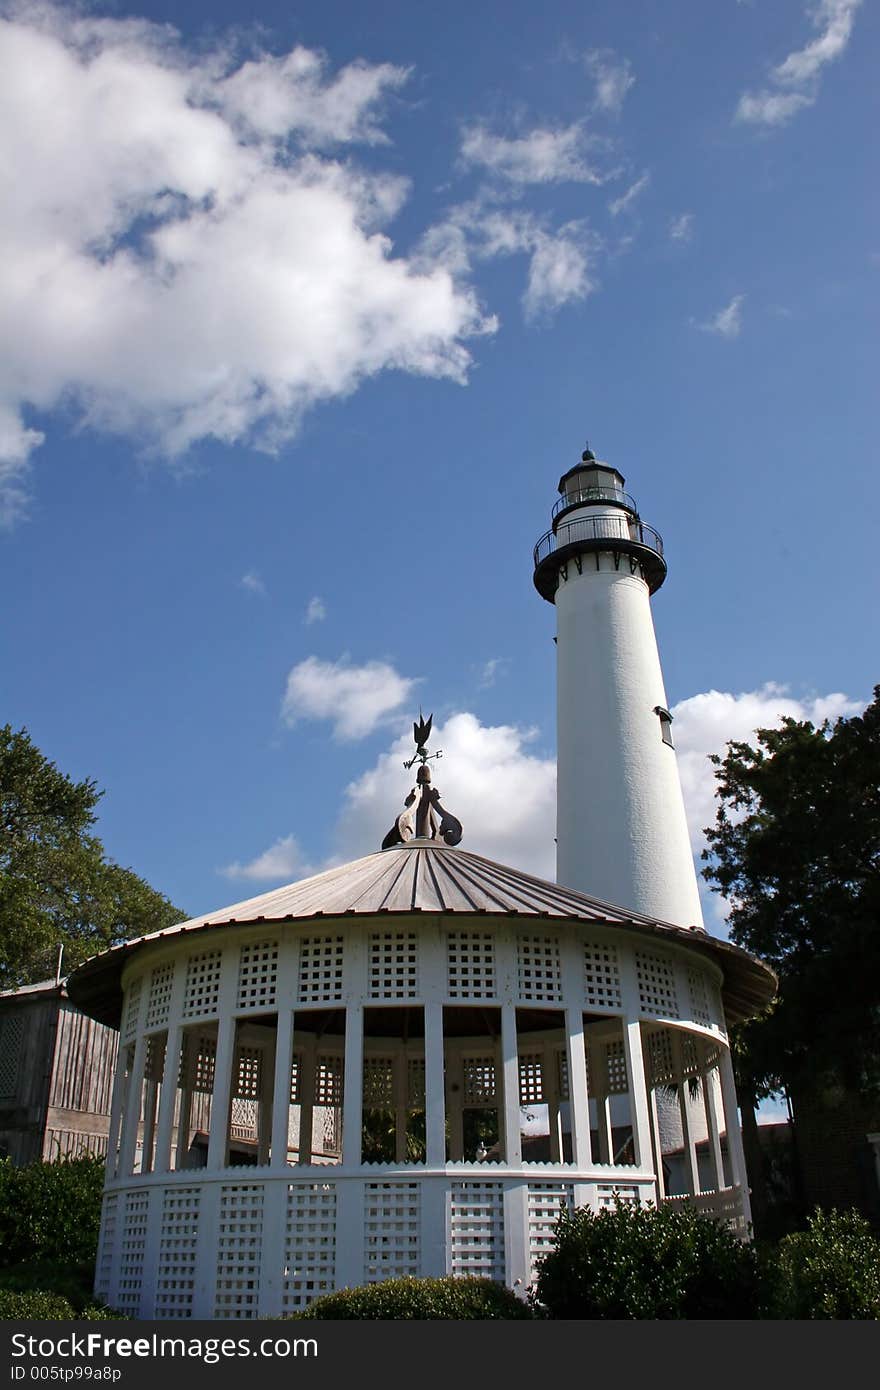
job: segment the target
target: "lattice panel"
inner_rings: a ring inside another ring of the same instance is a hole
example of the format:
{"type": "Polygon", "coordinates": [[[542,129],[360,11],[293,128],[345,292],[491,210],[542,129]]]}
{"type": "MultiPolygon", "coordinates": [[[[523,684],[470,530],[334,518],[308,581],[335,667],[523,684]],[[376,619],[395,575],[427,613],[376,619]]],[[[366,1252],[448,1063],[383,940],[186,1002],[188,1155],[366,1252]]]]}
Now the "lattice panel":
{"type": "Polygon", "coordinates": [[[291,1105],[301,1103],[303,1090],[303,1055],[299,1053],[293,1053],[291,1061],[291,1070],[289,1099],[291,1105]]]}
{"type": "Polygon", "coordinates": [[[639,1189],[636,1185],[625,1185],[597,1184],[597,1206],[600,1210],[605,1209],[613,1209],[618,1202],[639,1205],[640,1200],[639,1189]]]}
{"type": "Polygon", "coordinates": [[[163,1080],[166,1048],[166,1034],[151,1037],[147,1039],[144,1073],[144,1080],[159,1083],[163,1080]]]}
{"type": "Polygon", "coordinates": [[[141,999],[143,987],[143,978],[139,977],[130,984],[126,991],[123,1021],[121,1032],[124,1039],[128,1039],[136,1033],[138,1025],[141,999]]]}
{"type": "Polygon", "coordinates": [[[557,1080],[559,1096],[561,1100],[568,1100],[570,1097],[568,1059],[565,1049],[561,1049],[556,1052],[555,1062],[557,1070],[557,1080]]]}
{"type": "Polygon", "coordinates": [[[282,1312],[291,1312],[305,1307],[316,1298],[333,1290],[335,1286],[336,1240],[336,1192],[334,1186],[326,1184],[291,1184],[288,1188],[285,1229],[284,1274],[282,1286],[282,1312]]]}
{"type": "Polygon", "coordinates": [[[188,960],[184,997],[183,1018],[203,1017],[218,1012],[222,953],[218,950],[199,953],[188,960]]]}
{"type": "Polygon", "coordinates": [[[300,944],[299,969],[299,1001],[303,1003],[335,1002],[342,1000],[343,982],[343,936],[338,936],[304,937],[300,944]]]}
{"type": "Polygon", "coordinates": [[[477,1056],[463,1058],[464,1104],[472,1106],[494,1104],[498,1097],[498,1071],[494,1057],[477,1056]]]}
{"type": "Polygon", "coordinates": [[[519,1085],[520,1107],[544,1102],[543,1059],[541,1054],[519,1054],[519,1085]]]}
{"type": "Polygon", "coordinates": [[[691,1014],[693,1021],[706,1027],[711,1026],[712,1018],[709,1001],[707,976],[704,971],[690,967],[687,972],[687,977],[691,1006],[691,1014]]]}
{"type": "Polygon", "coordinates": [[[674,968],[671,962],[663,957],[653,953],[638,951],[636,955],[637,973],[641,1013],[674,1018],[679,1018],[679,1013],[674,968]]]}
{"type": "Polygon", "coordinates": [[[597,943],[585,943],[584,948],[584,974],[585,1000],[591,1009],[607,1009],[620,1010],[622,1006],[618,956],[616,946],[597,943]]]}
{"type": "Polygon", "coordinates": [[[407,1102],[409,1107],[416,1108],[424,1107],[426,1098],[425,1075],[425,1058],[408,1058],[407,1063],[407,1102]]]}
{"type": "Polygon", "coordinates": [[[700,1064],[700,1058],[696,1040],[692,1037],[686,1035],[681,1038],[681,1050],[682,1072],[685,1077],[690,1077],[699,1075],[701,1069],[700,1064]]]}
{"type": "Polygon", "coordinates": [[[155,1317],[162,1319],[183,1319],[192,1317],[192,1308],[196,1271],[200,1197],[201,1189],[196,1186],[165,1189],[163,1200],[159,1269],[156,1287],[155,1317]]]}
{"type": "Polygon", "coordinates": [[[377,1282],[390,1277],[417,1277],[420,1271],[420,1184],[416,1182],[381,1183],[368,1181],[365,1185],[364,1212],[364,1278],[366,1283],[377,1282]]]}
{"type": "Polygon", "coordinates": [[[242,1009],[259,1009],[273,1006],[276,999],[277,976],[279,947],[277,941],[264,941],[242,946],[240,953],[237,998],[237,1008],[242,1009]]]}
{"type": "Polygon", "coordinates": [[[114,1245],[117,1228],[119,1200],[118,1195],[109,1195],[104,1197],[99,1246],[96,1262],[96,1274],[95,1291],[99,1298],[106,1302],[109,1296],[113,1272],[114,1258],[114,1245]]]}
{"type": "Polygon", "coordinates": [[[447,935],[447,980],[449,997],[460,999],[483,999],[496,997],[496,985],[495,941],[491,933],[482,932],[450,931],[447,935]]]}
{"type": "Polygon", "coordinates": [[[467,1275],[503,1281],[505,1272],[503,1190],[500,1183],[475,1181],[467,1182],[452,1182],[450,1194],[450,1257],[451,1273],[458,1276],[467,1275]]]}
{"type": "Polygon", "coordinates": [[[316,1105],[329,1106],[338,1106],[342,1104],[343,1092],[343,1058],[337,1055],[323,1055],[316,1058],[315,1091],[314,1101],[316,1105]]]}
{"type": "Polygon", "coordinates": [[[260,1098],[263,1063],[263,1049],[242,1044],[236,1048],[234,1072],[234,1080],[232,1092],[233,1097],[256,1100],[260,1098]]]}
{"type": "Polygon", "coordinates": [[[363,1104],[368,1107],[381,1108],[393,1106],[395,1101],[394,1072],[394,1060],[390,1057],[366,1057],[363,1066],[363,1104]]]}
{"type": "Polygon", "coordinates": [[[216,1040],[212,1038],[202,1037],[197,1039],[187,1039],[188,1046],[194,1049],[195,1053],[192,1080],[192,1089],[197,1092],[210,1094],[213,1092],[216,1060],[216,1040]]]}
{"type": "Polygon", "coordinates": [[[230,1184],[221,1187],[218,1233],[214,1316],[231,1319],[255,1318],[258,1311],[263,1224],[264,1191],[262,1186],[230,1184]]]}
{"type": "Polygon", "coordinates": [[[326,1155],[340,1154],[341,1150],[341,1110],[337,1107],[324,1107],[317,1110],[317,1116],[321,1138],[321,1152],[326,1155]]]}
{"type": "Polygon", "coordinates": [[[18,1074],[21,1046],[24,1035],[24,1023],[22,1013],[14,1012],[0,1020],[0,1098],[9,1099],[16,1096],[18,1087],[18,1074]]]}
{"type": "Polygon", "coordinates": [[[232,1138],[247,1141],[256,1141],[258,1136],[257,1115],[257,1102],[249,1099],[233,1098],[231,1102],[230,1113],[230,1133],[232,1138]]]}
{"type": "Polygon", "coordinates": [[[530,1271],[532,1281],[537,1277],[539,1261],[554,1247],[556,1234],[555,1227],[562,1210],[571,1211],[574,1206],[574,1189],[571,1183],[547,1183],[528,1184],[528,1228],[530,1271]]]}
{"type": "Polygon", "coordinates": [[[518,943],[518,976],[519,998],[531,1002],[553,1002],[561,999],[561,976],[559,944],[556,936],[520,936],[518,943]]]}
{"type": "Polygon", "coordinates": [[[152,969],[145,1027],[149,1029],[166,1024],[168,1020],[175,967],[173,962],[152,969]]]}
{"type": "Polygon", "coordinates": [[[618,1041],[613,1041],[605,1045],[605,1056],[607,1073],[608,1095],[627,1093],[629,1089],[626,1061],[623,1043],[618,1041]]]}
{"type": "Polygon", "coordinates": [[[649,1034],[646,1040],[647,1068],[650,1085],[654,1087],[673,1085],[676,1079],[676,1069],[673,1056],[671,1039],[668,1032],[658,1030],[649,1034]]]}
{"type": "Polygon", "coordinates": [[[119,1311],[135,1314],[139,1312],[142,1295],[142,1274],[146,1249],[146,1240],[150,1198],[148,1192],[126,1194],[125,1203],[125,1213],[120,1245],[119,1274],[115,1303],[119,1311]]]}
{"type": "Polygon", "coordinates": [[[390,931],[379,933],[372,933],[369,940],[369,966],[368,981],[369,997],[373,999],[399,999],[416,997],[418,993],[418,945],[416,932],[390,931]]]}

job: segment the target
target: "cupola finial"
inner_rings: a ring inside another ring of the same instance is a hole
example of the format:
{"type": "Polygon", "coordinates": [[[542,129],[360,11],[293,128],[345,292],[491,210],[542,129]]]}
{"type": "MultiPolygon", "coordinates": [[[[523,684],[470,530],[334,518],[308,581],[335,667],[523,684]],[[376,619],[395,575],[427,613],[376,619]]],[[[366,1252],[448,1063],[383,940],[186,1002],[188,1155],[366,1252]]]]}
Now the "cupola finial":
{"type": "Polygon", "coordinates": [[[405,808],[383,840],[382,850],[413,839],[441,839],[449,846],[458,845],[463,833],[461,823],[441,806],[439,791],[431,786],[431,773],[428,762],[442,758],[442,749],[428,754],[427,745],[431,733],[433,714],[425,720],[420,709],[418,723],[412,724],[416,749],[414,756],[402,764],[407,771],[419,762],[416,784],[405,799],[405,808]]]}

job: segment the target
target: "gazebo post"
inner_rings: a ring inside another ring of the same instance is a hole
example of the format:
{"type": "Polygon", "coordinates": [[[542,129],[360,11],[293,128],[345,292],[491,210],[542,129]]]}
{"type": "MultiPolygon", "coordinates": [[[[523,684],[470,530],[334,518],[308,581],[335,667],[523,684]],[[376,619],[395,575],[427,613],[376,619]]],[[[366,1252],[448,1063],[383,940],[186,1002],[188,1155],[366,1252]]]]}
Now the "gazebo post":
{"type": "Polygon", "coordinates": [[[444,1168],[446,1161],[443,1011],[442,1004],[435,1002],[426,1003],[424,1022],[425,1046],[426,1161],[428,1168],[444,1168]]]}

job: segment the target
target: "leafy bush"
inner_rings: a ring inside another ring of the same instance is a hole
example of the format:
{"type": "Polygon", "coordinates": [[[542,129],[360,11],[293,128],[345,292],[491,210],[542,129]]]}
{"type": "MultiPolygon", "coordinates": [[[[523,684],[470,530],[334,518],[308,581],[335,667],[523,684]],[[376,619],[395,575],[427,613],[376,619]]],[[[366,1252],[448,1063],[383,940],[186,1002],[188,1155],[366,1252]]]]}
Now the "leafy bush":
{"type": "Polygon", "coordinates": [[[526,1319],[532,1317],[528,1306],[505,1286],[487,1279],[439,1277],[435,1278],[394,1278],[377,1283],[341,1290],[318,1299],[306,1309],[293,1316],[299,1319],[371,1320],[431,1320],[526,1319]]]}
{"type": "Polygon", "coordinates": [[[77,1313],[93,1303],[94,1262],[71,1263],[39,1259],[26,1261],[0,1270],[0,1290],[21,1293],[50,1290],[68,1301],[77,1313]]]}
{"type": "Polygon", "coordinates": [[[34,1290],[25,1292],[0,1289],[0,1320],[71,1320],[79,1317],[69,1301],[59,1294],[34,1290]]]}
{"type": "Polygon", "coordinates": [[[560,1214],[554,1249],[542,1260],[533,1297],[539,1311],[554,1319],[748,1319],[758,1316],[760,1285],[756,1256],[752,1247],[739,1241],[729,1229],[687,1207],[642,1207],[620,1202],[597,1214],[586,1208],[560,1214]]]}
{"type": "Polygon", "coordinates": [[[806,1230],[789,1235],[780,1242],[775,1260],[771,1316],[788,1319],[847,1319],[880,1320],[880,1243],[865,1220],[855,1211],[817,1210],[808,1218],[806,1230]]]}
{"type": "Polygon", "coordinates": [[[104,1175],[104,1161],[93,1156],[15,1168],[9,1160],[0,1160],[0,1267],[19,1264],[23,1261],[42,1260],[62,1263],[68,1268],[73,1264],[94,1263],[97,1246],[104,1175]]]}

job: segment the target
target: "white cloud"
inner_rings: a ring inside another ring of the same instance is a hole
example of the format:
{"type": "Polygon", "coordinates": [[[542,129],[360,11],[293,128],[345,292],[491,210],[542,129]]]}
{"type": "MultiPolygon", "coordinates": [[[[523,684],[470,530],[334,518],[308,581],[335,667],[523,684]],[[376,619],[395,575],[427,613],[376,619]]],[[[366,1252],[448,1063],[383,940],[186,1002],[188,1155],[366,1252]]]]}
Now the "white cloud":
{"type": "MultiPolygon", "coordinates": [[[[735,693],[712,690],[685,699],[673,707],[673,732],[691,843],[699,871],[702,866],[700,857],[705,844],[704,830],[714,824],[716,815],[715,770],[708,757],[712,754],[723,755],[729,741],[753,742],[756,728],[775,727],[786,716],[801,721],[808,720],[819,726],[824,720],[860,713],[865,706],[841,693],[798,699],[790,695],[786,686],[770,682],[757,690],[735,693]]],[[[701,895],[710,928],[721,930],[726,912],[726,903],[701,880],[701,895]]]]}
{"type": "Polygon", "coordinates": [[[504,674],[509,664],[509,658],[495,657],[487,660],[484,664],[480,673],[478,684],[478,689],[487,689],[494,685],[499,675],[504,674]]]}
{"type": "Polygon", "coordinates": [[[630,186],[621,196],[609,202],[608,206],[610,214],[616,217],[622,212],[631,208],[638,197],[650,183],[650,174],[646,172],[630,186]]]}
{"type": "MultiPolygon", "coordinates": [[[[555,876],[555,757],[542,757],[528,750],[535,737],[534,731],[508,725],[486,726],[471,712],[459,712],[434,727],[430,747],[443,749],[443,759],[432,765],[432,776],[444,806],[463,823],[463,848],[549,879],[555,876]]],[[[405,772],[401,763],[413,755],[412,733],[406,732],[363,774],[347,788],[345,807],[337,829],[336,862],[371,852],[381,846],[382,839],[404,807],[404,799],[414,783],[414,774],[405,772]]]]}
{"type": "Polygon", "coordinates": [[[584,298],[596,289],[593,266],[599,242],[583,221],[573,221],[551,231],[542,218],[522,209],[499,207],[479,200],[451,208],[444,222],[432,228],[425,239],[427,254],[434,260],[442,260],[454,274],[467,273],[473,261],[520,254],[529,255],[528,281],[522,300],[526,318],[533,318],[555,311],[567,303],[584,298]]]}
{"type": "Polygon", "coordinates": [[[816,102],[823,67],[841,57],[849,44],[856,13],[862,0],[819,0],[807,10],[813,26],[820,30],[818,37],[802,48],[793,52],[770,71],[769,81],[771,85],[757,92],[746,92],[741,96],[735,115],[736,120],[752,124],[783,125],[800,110],[816,102]]]}
{"type": "Polygon", "coordinates": [[[597,49],[588,51],[584,56],[584,63],[587,71],[596,83],[595,104],[598,109],[611,114],[619,114],[625,98],[635,81],[629,60],[619,58],[611,49],[597,49]]]}
{"type": "Polygon", "coordinates": [[[262,56],[232,71],[226,50],[189,52],[173,30],[143,21],[85,18],[76,9],[24,3],[0,22],[0,165],[4,170],[4,216],[0,237],[0,379],[6,383],[0,413],[7,513],[20,510],[24,463],[41,438],[24,424],[22,412],[68,404],[92,427],[135,436],[140,444],[172,457],[207,437],[274,450],[296,431],[302,412],[320,401],[352,392],[364,379],[389,368],[462,381],[470,363],[464,339],[495,326],[481,315],[475,296],[440,262],[396,256],[384,229],[407,195],[403,179],[316,153],[314,146],[378,140],[377,106],[407,75],[399,68],[356,63],[331,76],[322,57],[300,48],[283,57],[262,56]]]}
{"type": "Polygon", "coordinates": [[[289,673],[281,707],[281,717],[289,727],[303,719],[332,720],[334,737],[342,741],[358,739],[368,735],[393,712],[406,702],[417,683],[415,679],[402,676],[387,662],[370,661],[361,666],[350,665],[345,658],[334,664],[312,656],[297,664],[289,673]]]}
{"type": "Polygon", "coordinates": [[[729,340],[738,336],[742,327],[742,307],[745,295],[736,295],[730,302],[709,320],[700,324],[700,328],[729,340]]]}
{"type": "Polygon", "coordinates": [[[290,834],[277,840],[266,850],[247,863],[235,862],[222,868],[218,872],[229,879],[245,879],[268,883],[289,882],[309,875],[313,870],[305,860],[294,835],[290,834]]]}
{"type": "Polygon", "coordinates": [[[307,626],[325,620],[327,612],[325,602],[318,596],[313,596],[309,601],[306,610],[304,621],[307,626]]]}
{"type": "Polygon", "coordinates": [[[267,591],[264,583],[259,574],[254,571],[250,571],[243,575],[240,581],[241,587],[249,592],[259,596],[266,596],[267,591]]]}
{"type": "Polygon", "coordinates": [[[693,236],[695,217],[692,212],[685,212],[669,220],[669,235],[672,240],[686,242],[690,241],[693,236]]]}
{"type": "Polygon", "coordinates": [[[537,184],[569,181],[601,184],[603,177],[586,159],[588,139],[581,123],[574,124],[556,129],[536,128],[524,135],[510,138],[492,134],[482,123],[466,128],[462,135],[461,158],[466,165],[481,167],[515,184],[537,184]]]}

